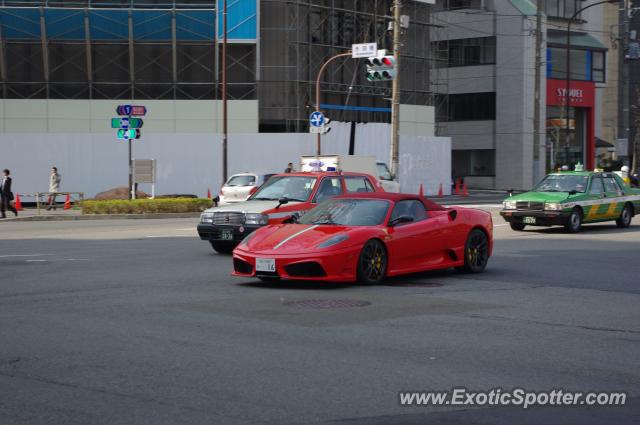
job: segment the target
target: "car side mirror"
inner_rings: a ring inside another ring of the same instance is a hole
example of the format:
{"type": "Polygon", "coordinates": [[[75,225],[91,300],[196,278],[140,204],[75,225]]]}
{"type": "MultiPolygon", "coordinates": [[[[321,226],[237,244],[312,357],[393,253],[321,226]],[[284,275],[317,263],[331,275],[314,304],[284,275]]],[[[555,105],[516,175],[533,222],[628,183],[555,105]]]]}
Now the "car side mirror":
{"type": "Polygon", "coordinates": [[[280,208],[280,206],[281,206],[288,203],[289,201],[290,200],[286,197],[283,197],[278,200],[278,202],[279,202],[277,206],[276,205],[276,209],[280,208]]]}
{"type": "Polygon", "coordinates": [[[450,210],[448,213],[448,215],[451,221],[454,221],[457,217],[457,211],[455,210],[450,210]]]}
{"type": "Polygon", "coordinates": [[[402,215],[390,221],[389,226],[392,227],[402,224],[406,223],[410,223],[414,222],[414,218],[410,216],[406,215],[402,215]]]}
{"type": "Polygon", "coordinates": [[[216,205],[218,205],[220,201],[220,197],[219,196],[215,196],[213,199],[213,201],[214,201],[216,205]]]}

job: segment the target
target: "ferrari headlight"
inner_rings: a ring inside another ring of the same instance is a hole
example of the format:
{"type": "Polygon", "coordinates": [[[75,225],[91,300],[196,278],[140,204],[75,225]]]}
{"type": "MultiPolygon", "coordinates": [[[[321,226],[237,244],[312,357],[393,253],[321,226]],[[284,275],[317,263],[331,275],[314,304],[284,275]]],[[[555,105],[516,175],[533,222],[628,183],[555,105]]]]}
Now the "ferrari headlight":
{"type": "Polygon", "coordinates": [[[545,203],[544,209],[546,210],[553,211],[562,211],[563,207],[561,203],[545,203]]]}
{"type": "Polygon", "coordinates": [[[200,221],[201,223],[210,224],[213,222],[213,213],[211,212],[203,212],[200,217],[200,221]]]}
{"type": "Polygon", "coordinates": [[[254,225],[266,225],[268,222],[268,216],[264,214],[258,213],[248,213],[246,214],[245,215],[245,224],[254,225]]]}
{"type": "Polygon", "coordinates": [[[255,236],[256,232],[257,231],[254,231],[243,238],[239,245],[240,246],[247,246],[249,241],[255,236]]]}
{"type": "Polygon", "coordinates": [[[333,246],[338,244],[349,239],[347,235],[343,234],[342,234],[330,238],[323,242],[316,247],[321,248],[325,248],[333,246]]]}
{"type": "Polygon", "coordinates": [[[506,210],[515,210],[516,208],[516,201],[504,201],[503,204],[503,208],[506,210]]]}

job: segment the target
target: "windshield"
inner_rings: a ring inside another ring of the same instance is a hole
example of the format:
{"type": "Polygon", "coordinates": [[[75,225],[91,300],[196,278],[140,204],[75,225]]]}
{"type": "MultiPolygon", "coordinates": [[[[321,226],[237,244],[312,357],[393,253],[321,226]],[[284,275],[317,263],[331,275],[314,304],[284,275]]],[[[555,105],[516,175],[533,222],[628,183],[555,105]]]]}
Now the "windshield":
{"type": "Polygon", "coordinates": [[[315,177],[299,176],[274,176],[269,179],[249,200],[278,200],[285,197],[292,201],[304,202],[308,200],[312,192],[317,180],[315,177]]]}
{"type": "Polygon", "coordinates": [[[377,170],[379,178],[379,179],[384,180],[392,180],[392,177],[390,172],[386,164],[382,163],[377,163],[377,170]]]}
{"type": "Polygon", "coordinates": [[[226,186],[251,186],[255,184],[255,176],[251,175],[235,175],[237,176],[233,176],[227,181],[226,186]]]}
{"type": "Polygon", "coordinates": [[[302,224],[324,224],[354,226],[372,226],[379,225],[385,220],[390,203],[385,200],[361,199],[345,199],[341,198],[328,200],[320,204],[302,217],[298,222],[302,224]]]}
{"type": "Polygon", "coordinates": [[[584,193],[588,185],[589,176],[583,175],[566,175],[552,174],[547,176],[532,190],[540,192],[569,192],[574,190],[580,193],[584,193]]]}

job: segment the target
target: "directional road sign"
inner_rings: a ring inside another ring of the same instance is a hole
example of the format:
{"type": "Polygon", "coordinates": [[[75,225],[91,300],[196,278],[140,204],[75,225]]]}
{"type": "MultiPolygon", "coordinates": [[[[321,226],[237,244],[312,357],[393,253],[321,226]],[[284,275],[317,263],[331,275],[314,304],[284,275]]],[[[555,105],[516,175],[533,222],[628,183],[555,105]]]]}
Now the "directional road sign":
{"type": "Polygon", "coordinates": [[[143,120],[139,118],[134,118],[123,117],[119,118],[111,118],[111,128],[128,129],[130,128],[135,129],[141,128],[143,125],[143,120]]]}
{"type": "Polygon", "coordinates": [[[142,116],[146,115],[147,109],[144,105],[119,105],[116,109],[116,114],[123,116],[142,116]]]}
{"type": "Polygon", "coordinates": [[[121,140],[128,140],[139,139],[141,134],[139,129],[121,129],[117,131],[117,138],[121,140]]]}
{"type": "Polygon", "coordinates": [[[323,112],[315,111],[317,112],[313,112],[310,116],[310,126],[313,127],[320,127],[324,126],[325,122],[325,116],[321,113],[323,112]]]}

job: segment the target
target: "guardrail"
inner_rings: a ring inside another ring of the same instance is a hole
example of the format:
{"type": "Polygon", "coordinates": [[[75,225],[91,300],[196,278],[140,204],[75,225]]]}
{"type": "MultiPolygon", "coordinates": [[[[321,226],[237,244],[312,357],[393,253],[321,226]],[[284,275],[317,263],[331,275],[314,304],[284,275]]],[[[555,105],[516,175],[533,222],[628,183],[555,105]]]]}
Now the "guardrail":
{"type": "MultiPolygon", "coordinates": [[[[80,202],[80,205],[84,199],[84,192],[37,192],[33,194],[20,194],[20,198],[35,198],[36,201],[37,215],[41,215],[41,213],[43,206],[47,206],[49,204],[48,200],[50,196],[61,196],[65,197],[65,202],[68,194],[72,203],[80,202]],[[76,196],[76,200],[73,200],[72,196],[76,196]],[[45,201],[41,201],[42,198],[45,201]]],[[[81,214],[84,214],[82,207],[81,208],[81,214]]]]}

